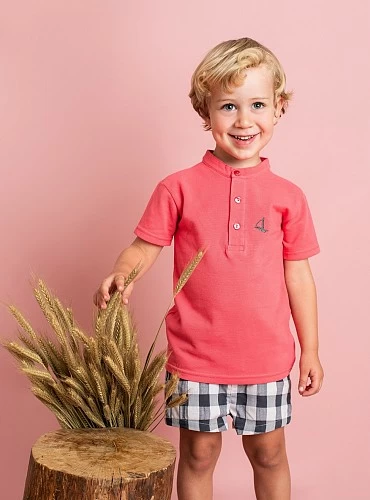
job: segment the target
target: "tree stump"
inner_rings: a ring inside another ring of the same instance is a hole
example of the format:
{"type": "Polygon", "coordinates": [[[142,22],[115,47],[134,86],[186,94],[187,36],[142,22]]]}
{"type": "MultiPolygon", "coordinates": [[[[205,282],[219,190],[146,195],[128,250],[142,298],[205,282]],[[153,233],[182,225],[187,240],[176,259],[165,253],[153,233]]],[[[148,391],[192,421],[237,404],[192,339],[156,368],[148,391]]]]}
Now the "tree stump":
{"type": "Polygon", "coordinates": [[[23,500],[170,500],[172,488],[176,452],[171,443],[149,432],[123,428],[111,428],[107,429],[87,429],[59,430],[42,435],[32,447],[23,500]]]}

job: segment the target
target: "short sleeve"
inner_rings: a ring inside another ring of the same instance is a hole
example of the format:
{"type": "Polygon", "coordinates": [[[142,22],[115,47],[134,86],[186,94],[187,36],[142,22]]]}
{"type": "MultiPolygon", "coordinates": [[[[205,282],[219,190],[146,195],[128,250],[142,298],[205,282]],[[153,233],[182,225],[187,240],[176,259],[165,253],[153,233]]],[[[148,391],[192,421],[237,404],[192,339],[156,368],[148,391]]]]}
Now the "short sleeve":
{"type": "Polygon", "coordinates": [[[167,246],[171,245],[172,238],[176,230],[178,219],[178,209],[173,197],[168,189],[162,182],[157,185],[137,226],[134,231],[136,235],[144,240],[157,245],[163,246],[167,246]]]}
{"type": "Polygon", "coordinates": [[[282,224],[283,234],[283,258],[287,260],[302,260],[310,257],[320,252],[311,214],[309,208],[306,198],[303,192],[299,190],[290,207],[284,212],[282,224]]]}

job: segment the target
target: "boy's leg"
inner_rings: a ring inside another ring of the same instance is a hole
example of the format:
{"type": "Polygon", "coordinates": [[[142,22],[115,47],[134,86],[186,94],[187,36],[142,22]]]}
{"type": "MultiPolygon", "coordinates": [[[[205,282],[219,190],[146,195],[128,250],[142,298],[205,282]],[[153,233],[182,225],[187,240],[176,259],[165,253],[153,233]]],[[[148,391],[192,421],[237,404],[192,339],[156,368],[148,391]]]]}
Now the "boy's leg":
{"type": "Polygon", "coordinates": [[[180,455],[178,467],[177,487],[178,495],[178,500],[212,500],[213,496],[213,472],[221,450],[222,439],[221,432],[209,432],[193,431],[182,428],[180,430],[180,455]]]}
{"type": "Polygon", "coordinates": [[[246,435],[242,435],[243,447],[251,463],[254,473],[254,484],[257,500],[290,500],[291,491],[290,474],[285,445],[284,427],[268,432],[260,434],[246,435]]]}

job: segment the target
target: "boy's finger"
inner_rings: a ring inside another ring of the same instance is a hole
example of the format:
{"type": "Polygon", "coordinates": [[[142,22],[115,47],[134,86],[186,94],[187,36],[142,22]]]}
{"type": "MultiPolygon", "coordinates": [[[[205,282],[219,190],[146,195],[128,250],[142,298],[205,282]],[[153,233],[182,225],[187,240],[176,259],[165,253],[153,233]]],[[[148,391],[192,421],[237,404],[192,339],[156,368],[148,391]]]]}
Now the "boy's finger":
{"type": "Polygon", "coordinates": [[[304,396],[310,396],[316,393],[318,391],[310,385],[310,386],[307,387],[305,391],[300,395],[304,396]]]}
{"type": "Polygon", "coordinates": [[[118,291],[122,291],[124,290],[125,280],[125,276],[121,275],[117,275],[119,276],[116,276],[114,282],[115,280],[116,287],[118,291]]]}
{"type": "Polygon", "coordinates": [[[103,281],[97,293],[98,296],[100,294],[107,302],[110,298],[109,292],[111,285],[112,281],[107,279],[103,281]]]}
{"type": "Polygon", "coordinates": [[[303,396],[311,396],[319,392],[321,388],[322,384],[322,379],[320,379],[318,375],[314,374],[310,375],[310,385],[307,384],[304,391],[300,394],[303,396]]]}
{"type": "Polygon", "coordinates": [[[300,380],[299,381],[299,389],[298,387],[299,393],[301,393],[302,394],[305,390],[308,384],[308,375],[305,377],[301,376],[300,380]]]}
{"type": "Polygon", "coordinates": [[[106,301],[105,302],[109,301],[110,297],[109,293],[107,288],[102,285],[101,285],[100,289],[96,292],[96,303],[102,304],[101,303],[102,301],[106,301]]]}
{"type": "Polygon", "coordinates": [[[100,292],[97,292],[96,295],[96,299],[95,303],[98,307],[102,309],[106,308],[106,302],[104,298],[100,292]]]}
{"type": "Polygon", "coordinates": [[[101,294],[99,289],[99,291],[95,292],[94,296],[93,297],[93,302],[97,307],[101,307],[102,302],[104,302],[104,299],[101,294]]]}
{"type": "Polygon", "coordinates": [[[319,378],[319,376],[315,374],[314,374],[310,377],[311,379],[311,385],[315,392],[319,392],[320,388],[321,390],[322,382],[322,378],[319,378]]]}

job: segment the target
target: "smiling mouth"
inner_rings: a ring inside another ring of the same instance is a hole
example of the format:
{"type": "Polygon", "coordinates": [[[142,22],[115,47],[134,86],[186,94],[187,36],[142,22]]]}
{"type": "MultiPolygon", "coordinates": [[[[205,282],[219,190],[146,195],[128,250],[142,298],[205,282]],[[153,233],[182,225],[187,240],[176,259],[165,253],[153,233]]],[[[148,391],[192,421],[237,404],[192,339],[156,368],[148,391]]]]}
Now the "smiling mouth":
{"type": "Polygon", "coordinates": [[[255,135],[240,136],[234,135],[230,135],[234,138],[238,140],[247,141],[259,134],[253,134],[255,135]]]}

